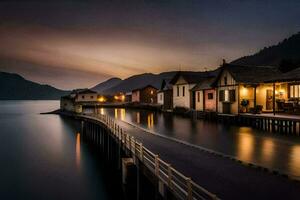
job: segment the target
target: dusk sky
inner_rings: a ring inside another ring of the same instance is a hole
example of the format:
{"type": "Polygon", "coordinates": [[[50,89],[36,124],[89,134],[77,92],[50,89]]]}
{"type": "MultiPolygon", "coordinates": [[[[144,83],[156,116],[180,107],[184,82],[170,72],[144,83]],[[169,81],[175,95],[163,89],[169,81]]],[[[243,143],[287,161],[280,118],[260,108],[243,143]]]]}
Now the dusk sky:
{"type": "Polygon", "coordinates": [[[207,69],[213,69],[219,66],[223,58],[230,61],[242,56],[254,53],[265,46],[275,44],[287,37],[300,31],[300,0],[180,0],[105,0],[93,1],[89,0],[73,1],[54,0],[50,1],[18,1],[10,0],[0,2],[0,71],[15,72],[31,80],[52,85],[59,88],[67,89],[92,86],[111,77],[125,78],[132,75],[147,72],[158,73],[163,71],[180,70],[190,70],[199,71],[207,69]]]}

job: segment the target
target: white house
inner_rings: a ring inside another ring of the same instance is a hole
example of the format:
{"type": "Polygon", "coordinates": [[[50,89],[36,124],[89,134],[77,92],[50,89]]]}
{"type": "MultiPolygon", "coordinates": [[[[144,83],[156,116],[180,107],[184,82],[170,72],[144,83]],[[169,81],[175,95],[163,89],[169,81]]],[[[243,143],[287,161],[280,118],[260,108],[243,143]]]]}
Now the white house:
{"type": "Polygon", "coordinates": [[[178,107],[183,107],[191,109],[195,109],[194,92],[191,91],[192,88],[196,86],[197,83],[204,79],[212,76],[214,72],[178,72],[173,78],[170,82],[173,86],[173,108],[178,107]]]}
{"type": "Polygon", "coordinates": [[[61,110],[73,112],[77,112],[78,113],[82,112],[82,105],[86,103],[97,103],[98,99],[97,101],[98,93],[89,89],[76,89],[78,90],[73,90],[69,95],[61,97],[60,104],[60,106],[61,110]]]}
{"type": "Polygon", "coordinates": [[[80,90],[76,90],[71,93],[71,95],[75,95],[75,102],[79,102],[83,103],[88,102],[95,102],[99,101],[97,99],[98,95],[97,92],[94,91],[89,89],[78,89],[80,90]]]}

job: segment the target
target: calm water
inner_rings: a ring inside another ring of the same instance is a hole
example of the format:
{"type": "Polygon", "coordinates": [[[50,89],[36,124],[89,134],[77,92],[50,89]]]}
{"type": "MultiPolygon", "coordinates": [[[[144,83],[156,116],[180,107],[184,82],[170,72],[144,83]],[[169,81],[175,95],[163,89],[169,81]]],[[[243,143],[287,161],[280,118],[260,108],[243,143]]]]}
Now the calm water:
{"type": "Polygon", "coordinates": [[[300,179],[300,137],[285,136],[261,131],[247,127],[227,126],[220,124],[200,120],[194,121],[187,118],[176,116],[166,113],[162,114],[149,111],[124,109],[117,109],[101,108],[100,111],[104,114],[108,114],[118,119],[132,123],[155,132],[179,139],[220,152],[237,157],[241,160],[258,164],[270,168],[282,171],[300,179]]]}
{"type": "Polygon", "coordinates": [[[93,153],[90,147],[81,140],[80,135],[80,126],[78,122],[55,115],[41,115],[37,113],[53,110],[59,108],[59,101],[0,101],[0,156],[1,160],[0,164],[0,199],[99,199],[103,200],[110,199],[123,199],[119,179],[115,178],[114,173],[98,154],[93,153]]]}

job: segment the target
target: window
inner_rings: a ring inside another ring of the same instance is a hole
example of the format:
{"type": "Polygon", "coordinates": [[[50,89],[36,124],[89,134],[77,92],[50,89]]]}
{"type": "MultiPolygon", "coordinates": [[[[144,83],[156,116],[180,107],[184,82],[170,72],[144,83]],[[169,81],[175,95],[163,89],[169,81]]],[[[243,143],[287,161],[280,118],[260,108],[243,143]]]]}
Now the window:
{"type": "Polygon", "coordinates": [[[179,86],[177,86],[177,96],[179,96],[179,86]]]}
{"type": "Polygon", "coordinates": [[[228,103],[229,99],[229,90],[225,90],[224,97],[224,101],[227,101],[228,103]]]}
{"type": "Polygon", "coordinates": [[[82,95],[82,99],[86,98],[84,97],[86,96],[82,95]]]}
{"type": "Polygon", "coordinates": [[[229,101],[231,102],[235,102],[236,98],[235,97],[235,90],[229,90],[229,101]]]}
{"type": "Polygon", "coordinates": [[[208,93],[208,99],[213,99],[213,93],[208,93]]]}
{"type": "Polygon", "coordinates": [[[153,94],[153,90],[150,91],[151,95],[153,94]]]}
{"type": "Polygon", "coordinates": [[[227,85],[227,76],[224,76],[224,85],[227,85]]]}
{"type": "Polygon", "coordinates": [[[182,92],[184,93],[182,93],[184,97],[185,95],[185,86],[182,87],[182,92]]]}
{"type": "Polygon", "coordinates": [[[200,92],[197,92],[197,102],[200,102],[200,92]]]}
{"type": "Polygon", "coordinates": [[[225,100],[225,91],[224,90],[220,90],[219,93],[219,101],[222,102],[225,100]]]}
{"type": "Polygon", "coordinates": [[[160,96],[160,100],[162,100],[163,95],[161,93],[160,96]]]}
{"type": "Polygon", "coordinates": [[[289,94],[290,98],[300,98],[300,85],[290,85],[290,89],[289,94]]]}
{"type": "Polygon", "coordinates": [[[91,99],[93,99],[93,96],[90,96],[91,99]]]}

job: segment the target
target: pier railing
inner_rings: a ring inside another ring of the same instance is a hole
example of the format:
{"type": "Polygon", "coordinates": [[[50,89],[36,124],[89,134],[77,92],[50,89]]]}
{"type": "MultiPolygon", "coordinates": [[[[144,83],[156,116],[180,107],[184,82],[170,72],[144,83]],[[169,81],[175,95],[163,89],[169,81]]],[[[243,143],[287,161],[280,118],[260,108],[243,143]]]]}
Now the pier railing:
{"type": "Polygon", "coordinates": [[[189,200],[218,200],[218,197],[197,184],[191,178],[184,175],[175,169],[168,163],[162,160],[159,155],[155,154],[148,149],[144,147],[142,143],[132,136],[128,134],[118,125],[114,119],[106,115],[94,114],[88,115],[81,115],[85,118],[90,118],[97,121],[101,121],[110,131],[115,138],[132,154],[134,159],[138,159],[151,171],[156,175],[158,179],[166,185],[178,199],[189,200]]]}

